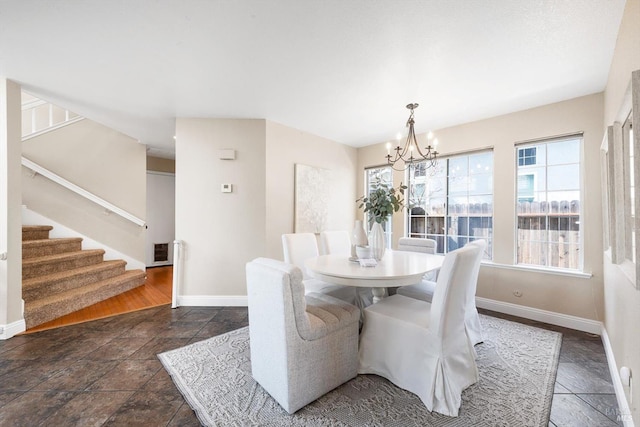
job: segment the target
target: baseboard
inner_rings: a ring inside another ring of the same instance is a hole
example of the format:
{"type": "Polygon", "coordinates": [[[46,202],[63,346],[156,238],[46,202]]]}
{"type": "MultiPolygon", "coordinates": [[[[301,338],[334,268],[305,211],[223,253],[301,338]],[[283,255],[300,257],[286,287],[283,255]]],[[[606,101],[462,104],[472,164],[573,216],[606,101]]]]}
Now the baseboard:
{"type": "Polygon", "coordinates": [[[594,334],[599,335],[601,334],[603,326],[602,322],[554,312],[515,304],[488,299],[480,297],[476,297],[476,307],[516,316],[577,330],[594,334]]]}
{"type": "Polygon", "coordinates": [[[178,296],[178,306],[247,306],[248,304],[247,296],[221,296],[199,295],[193,296],[178,296]]]}
{"type": "Polygon", "coordinates": [[[618,414],[616,414],[618,421],[622,421],[625,427],[634,427],[632,416],[626,397],[622,383],[619,375],[619,371],[607,332],[605,327],[603,326],[601,334],[602,340],[604,347],[613,384],[618,404],[618,414]]]}
{"type": "Polygon", "coordinates": [[[25,331],[26,329],[26,324],[24,319],[5,325],[0,325],[0,340],[5,340],[25,331]]]}

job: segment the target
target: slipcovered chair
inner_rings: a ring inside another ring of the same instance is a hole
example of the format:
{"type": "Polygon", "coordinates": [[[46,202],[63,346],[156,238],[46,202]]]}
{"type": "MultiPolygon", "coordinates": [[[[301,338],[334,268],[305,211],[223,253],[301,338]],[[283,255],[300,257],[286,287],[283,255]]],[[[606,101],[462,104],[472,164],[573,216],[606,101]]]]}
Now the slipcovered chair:
{"type": "Polygon", "coordinates": [[[432,239],[414,238],[407,237],[399,238],[397,250],[406,251],[419,252],[433,254],[437,253],[437,241],[432,239]]]}
{"type": "Polygon", "coordinates": [[[291,234],[283,234],[282,238],[284,261],[294,265],[301,269],[303,276],[303,284],[305,289],[305,293],[313,292],[317,292],[329,295],[335,297],[352,304],[356,302],[356,290],[352,287],[327,283],[317,279],[310,277],[304,264],[305,260],[314,257],[319,256],[318,246],[316,236],[312,233],[295,233],[291,234]]]}
{"type": "MultiPolygon", "coordinates": [[[[467,334],[470,340],[473,345],[483,342],[483,335],[475,300],[475,297],[480,266],[487,244],[486,240],[482,239],[478,239],[468,243],[465,247],[472,246],[478,247],[479,251],[477,257],[474,261],[474,267],[472,279],[472,285],[467,296],[466,305],[465,321],[467,334]]],[[[436,282],[423,279],[420,283],[401,287],[397,289],[396,293],[402,295],[416,299],[431,302],[436,288],[436,282]]]]}
{"type": "MultiPolygon", "coordinates": [[[[432,239],[415,238],[407,237],[399,238],[397,250],[404,251],[418,252],[432,254],[437,254],[437,241],[432,239]]],[[[433,271],[426,274],[423,279],[436,282],[438,271],[433,271]]]]}
{"type": "Polygon", "coordinates": [[[251,366],[253,378],[289,413],[294,412],[357,375],[358,327],[359,309],[341,300],[319,293],[305,293],[300,269],[293,265],[266,258],[258,258],[246,264],[251,366]]]}
{"type": "Polygon", "coordinates": [[[346,231],[324,231],[320,233],[320,237],[323,254],[337,254],[349,256],[351,255],[351,241],[349,233],[346,231]]]}
{"type": "Polygon", "coordinates": [[[396,294],[366,308],[364,325],[360,337],[359,360],[359,373],[381,375],[399,387],[416,394],[430,411],[435,411],[448,416],[457,416],[461,403],[462,390],[478,381],[478,374],[473,346],[465,333],[465,306],[467,293],[472,284],[473,268],[479,247],[466,247],[446,254],[432,303],[396,294]]]}

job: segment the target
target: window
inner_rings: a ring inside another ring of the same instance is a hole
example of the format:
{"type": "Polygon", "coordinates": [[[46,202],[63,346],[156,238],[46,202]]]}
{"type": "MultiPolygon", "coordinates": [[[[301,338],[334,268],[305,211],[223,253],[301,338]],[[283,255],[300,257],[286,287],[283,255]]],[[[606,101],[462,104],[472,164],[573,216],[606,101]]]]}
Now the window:
{"type": "Polygon", "coordinates": [[[517,263],[548,267],[572,269],[582,269],[582,245],[580,233],[581,178],[580,171],[582,135],[524,144],[516,147],[517,157],[517,263]]]}
{"type": "MultiPolygon", "coordinates": [[[[365,169],[365,180],[366,194],[369,195],[372,191],[376,189],[379,184],[384,184],[392,188],[393,184],[393,172],[391,166],[386,166],[382,167],[365,169]]],[[[388,220],[381,224],[385,232],[387,243],[387,247],[391,247],[392,227],[392,221],[388,220]]],[[[367,213],[366,221],[368,231],[371,228],[372,220],[369,213],[367,213]]]]}
{"type": "Polygon", "coordinates": [[[484,258],[492,259],[493,193],[493,151],[483,151],[474,153],[440,158],[435,166],[427,169],[423,162],[409,168],[409,191],[408,232],[409,237],[427,238],[436,240],[438,253],[446,253],[463,246],[468,242],[480,238],[486,239],[488,243],[484,258]]]}
{"type": "Polygon", "coordinates": [[[521,166],[532,165],[536,163],[536,147],[529,147],[531,148],[526,148],[518,152],[518,165],[521,166]]]}
{"type": "Polygon", "coordinates": [[[623,150],[625,159],[625,165],[624,188],[626,193],[625,198],[625,234],[631,238],[625,239],[625,258],[635,263],[636,256],[635,233],[636,235],[635,224],[635,194],[634,171],[634,149],[632,119],[632,114],[629,114],[622,127],[623,150]]]}

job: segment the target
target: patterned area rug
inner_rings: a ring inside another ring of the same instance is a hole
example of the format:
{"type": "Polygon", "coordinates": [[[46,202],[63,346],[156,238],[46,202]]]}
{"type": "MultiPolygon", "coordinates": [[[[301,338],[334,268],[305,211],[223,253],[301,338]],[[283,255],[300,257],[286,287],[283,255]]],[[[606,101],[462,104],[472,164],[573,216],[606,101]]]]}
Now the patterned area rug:
{"type": "Polygon", "coordinates": [[[464,391],[459,416],[455,418],[428,412],[417,396],[397,387],[385,379],[374,375],[360,375],[290,416],[251,377],[248,327],[243,328],[158,355],[160,360],[203,425],[266,426],[547,426],[548,422],[561,342],[562,334],[488,316],[480,315],[485,334],[485,342],[476,346],[480,381],[464,391]]]}

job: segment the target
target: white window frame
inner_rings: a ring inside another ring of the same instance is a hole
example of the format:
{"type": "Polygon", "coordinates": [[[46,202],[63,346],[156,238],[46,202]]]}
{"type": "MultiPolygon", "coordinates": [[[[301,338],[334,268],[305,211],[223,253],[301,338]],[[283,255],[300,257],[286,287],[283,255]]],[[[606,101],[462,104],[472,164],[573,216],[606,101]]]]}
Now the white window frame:
{"type": "MultiPolygon", "coordinates": [[[[490,153],[492,158],[491,179],[490,185],[491,193],[491,207],[488,212],[470,212],[468,205],[466,214],[458,215],[452,215],[449,204],[450,190],[449,172],[447,167],[445,167],[444,211],[442,215],[430,215],[433,217],[443,217],[443,233],[429,233],[427,223],[429,215],[429,211],[426,201],[423,207],[425,211],[425,233],[411,229],[411,221],[413,218],[409,209],[405,213],[406,235],[410,237],[427,238],[435,238],[438,240],[437,253],[444,254],[450,251],[448,240],[450,236],[448,228],[452,218],[465,218],[469,221],[473,218],[487,218],[491,226],[490,231],[488,236],[459,236],[462,237],[467,237],[469,242],[476,239],[486,239],[488,244],[485,253],[484,259],[490,261],[493,257],[493,249],[494,213],[495,189],[493,183],[493,173],[495,166],[493,149],[482,149],[473,151],[457,153],[447,156],[443,156],[438,159],[439,165],[442,162],[448,162],[452,159],[466,157],[468,160],[472,155],[490,153]]],[[[409,168],[406,176],[409,187],[407,197],[407,202],[410,201],[412,186],[417,184],[411,181],[411,169],[409,168]]],[[[425,186],[428,186],[428,179],[430,168],[427,168],[425,175],[425,186]]],[[[468,172],[467,177],[474,175],[468,172]]],[[[472,197],[476,195],[470,196],[467,192],[467,197],[472,197]]],[[[420,215],[415,218],[422,218],[420,215]]]]}
{"type": "MultiPolygon", "coordinates": [[[[640,290],[640,251],[635,251],[634,259],[630,260],[628,256],[631,237],[628,232],[630,224],[628,218],[630,210],[627,201],[631,190],[629,168],[633,166],[635,209],[636,213],[640,212],[640,154],[640,133],[637,129],[637,123],[640,123],[640,70],[636,70],[632,74],[628,88],[620,109],[613,124],[607,128],[607,153],[609,160],[607,181],[609,200],[609,241],[611,245],[611,260],[628,278],[637,290],[640,290]],[[633,165],[629,164],[628,152],[625,148],[625,139],[623,133],[623,125],[631,112],[632,122],[636,124],[636,129],[633,133],[633,148],[634,152],[633,165]]],[[[640,215],[636,214],[634,220],[635,230],[640,230],[640,215]]],[[[640,233],[635,232],[635,247],[640,249],[640,233]]]]}
{"type": "MultiPolygon", "coordinates": [[[[518,199],[519,189],[516,184],[515,195],[516,204],[515,209],[514,254],[514,265],[520,267],[528,267],[553,271],[580,272],[584,272],[584,216],[583,212],[584,206],[584,137],[582,132],[572,133],[573,134],[562,135],[517,143],[514,147],[516,182],[518,184],[521,168],[534,165],[519,165],[519,150],[535,146],[543,145],[548,146],[552,144],[574,139],[580,139],[579,164],[579,201],[580,205],[578,213],[579,228],[578,235],[579,257],[575,268],[528,263],[519,262],[519,253],[520,249],[519,240],[519,221],[521,217],[525,217],[526,214],[518,211],[518,199]]],[[[545,231],[550,231],[549,222],[553,217],[550,204],[549,204],[545,213],[541,211],[539,217],[545,216],[545,231]]],[[[548,158],[548,149],[545,149],[544,173],[547,174],[549,165],[548,158]]],[[[543,189],[538,188],[534,188],[532,192],[548,192],[547,188],[543,189]]],[[[541,244],[547,243],[548,244],[552,243],[547,236],[547,240],[541,242],[541,244]]],[[[538,184],[538,180],[534,179],[535,186],[538,184]]],[[[548,181],[545,176],[545,182],[548,186],[548,181]]],[[[557,220],[560,221],[559,214],[557,220]]],[[[532,171],[534,175],[536,171],[532,171]]]]}

